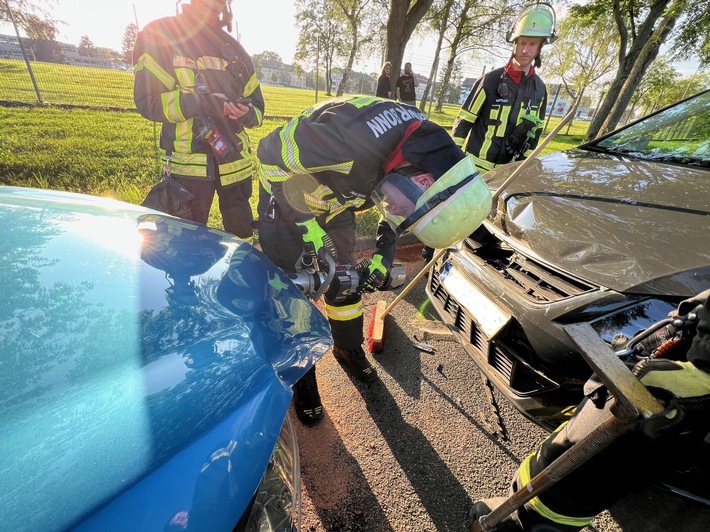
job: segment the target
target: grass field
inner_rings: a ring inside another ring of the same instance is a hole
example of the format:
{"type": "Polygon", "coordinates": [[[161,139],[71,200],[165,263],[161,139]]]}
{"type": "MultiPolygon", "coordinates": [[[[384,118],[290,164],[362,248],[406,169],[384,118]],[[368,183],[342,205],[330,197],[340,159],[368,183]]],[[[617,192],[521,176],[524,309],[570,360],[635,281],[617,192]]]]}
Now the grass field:
{"type": "MultiPolygon", "coordinates": [[[[151,186],[159,179],[160,171],[157,147],[159,127],[136,113],[106,110],[66,109],[53,106],[0,107],[0,184],[66,190],[102,196],[108,196],[132,203],[140,203],[151,186]]],[[[132,72],[115,71],[119,76],[111,81],[104,79],[106,70],[55,65],[35,74],[40,82],[41,76],[64,81],[56,92],[72,98],[89,87],[100,87],[91,103],[101,106],[110,106],[129,98],[132,87],[132,72]]],[[[293,116],[315,103],[315,91],[263,85],[267,116],[281,117],[265,121],[261,127],[247,131],[254,151],[261,138],[286,121],[283,117],[293,116]]],[[[575,122],[568,135],[565,127],[545,151],[551,153],[581,144],[588,122],[575,122]]],[[[5,85],[14,83],[19,86],[22,73],[10,61],[0,61],[0,74],[4,77],[0,89],[0,99],[7,99],[5,85]]],[[[448,129],[453,122],[459,106],[449,105],[440,113],[433,113],[430,118],[448,129]]],[[[374,213],[360,217],[359,231],[369,232],[376,217],[374,213]]],[[[218,210],[213,206],[209,224],[221,228],[218,210]]],[[[551,131],[560,120],[552,118],[546,130],[551,131]]],[[[328,98],[320,91],[319,102],[328,98]]],[[[31,83],[25,90],[32,90],[31,83]]]]}

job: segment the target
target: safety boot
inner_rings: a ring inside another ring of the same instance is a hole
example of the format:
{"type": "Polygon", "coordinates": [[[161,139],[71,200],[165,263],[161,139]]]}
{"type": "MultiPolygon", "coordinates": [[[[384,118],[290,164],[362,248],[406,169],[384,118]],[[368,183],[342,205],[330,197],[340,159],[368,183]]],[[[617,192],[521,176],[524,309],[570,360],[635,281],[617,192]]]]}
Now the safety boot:
{"type": "Polygon", "coordinates": [[[334,346],[333,353],[336,359],[341,365],[345,365],[352,375],[359,380],[364,382],[371,381],[377,378],[377,373],[375,368],[367,359],[364,351],[361,347],[351,350],[345,350],[334,346]]]}
{"type": "Polygon", "coordinates": [[[294,408],[299,419],[304,425],[314,425],[320,422],[323,417],[323,409],[318,390],[315,368],[315,365],[303,375],[293,386],[294,397],[293,395],[294,408]]]}

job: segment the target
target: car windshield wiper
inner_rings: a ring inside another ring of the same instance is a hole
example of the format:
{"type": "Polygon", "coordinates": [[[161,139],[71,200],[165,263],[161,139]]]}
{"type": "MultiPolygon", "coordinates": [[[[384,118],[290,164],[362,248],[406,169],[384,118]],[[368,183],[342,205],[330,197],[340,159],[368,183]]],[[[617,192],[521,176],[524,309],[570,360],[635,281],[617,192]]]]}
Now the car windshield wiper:
{"type": "Polygon", "coordinates": [[[706,160],[695,158],[669,154],[662,154],[664,155],[650,156],[647,159],[657,162],[663,162],[686,165],[689,166],[705,167],[706,168],[710,167],[710,159],[706,160]]]}

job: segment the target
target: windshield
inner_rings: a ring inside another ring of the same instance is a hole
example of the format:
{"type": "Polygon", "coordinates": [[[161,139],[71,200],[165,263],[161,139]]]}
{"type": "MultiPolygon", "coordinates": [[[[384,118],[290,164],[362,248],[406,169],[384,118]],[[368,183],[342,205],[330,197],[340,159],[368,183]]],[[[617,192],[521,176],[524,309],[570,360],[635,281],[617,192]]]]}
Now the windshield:
{"type": "Polygon", "coordinates": [[[699,95],[656,113],[597,142],[585,146],[590,149],[629,155],[638,158],[697,166],[710,167],[710,91],[705,91],[699,95]]]}

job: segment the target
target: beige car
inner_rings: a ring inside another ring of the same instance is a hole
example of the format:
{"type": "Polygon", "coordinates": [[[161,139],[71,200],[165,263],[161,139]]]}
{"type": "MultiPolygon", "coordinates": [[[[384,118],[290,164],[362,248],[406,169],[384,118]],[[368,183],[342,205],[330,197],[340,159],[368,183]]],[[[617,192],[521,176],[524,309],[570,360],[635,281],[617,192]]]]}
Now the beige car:
{"type": "MultiPolygon", "coordinates": [[[[598,333],[619,352],[627,348],[624,341],[664,318],[684,299],[710,288],[710,91],[706,91],[646,117],[597,140],[568,151],[550,154],[535,161],[501,192],[495,211],[473,235],[451,248],[431,268],[427,292],[442,320],[446,322],[485,375],[524,415],[551,431],[567,418],[566,408],[581,401],[583,384],[592,373],[560,327],[568,323],[589,322],[598,333]]],[[[489,186],[496,191],[516,166],[506,165],[485,174],[489,186]]],[[[710,492],[704,483],[705,498],[710,492]]]]}

